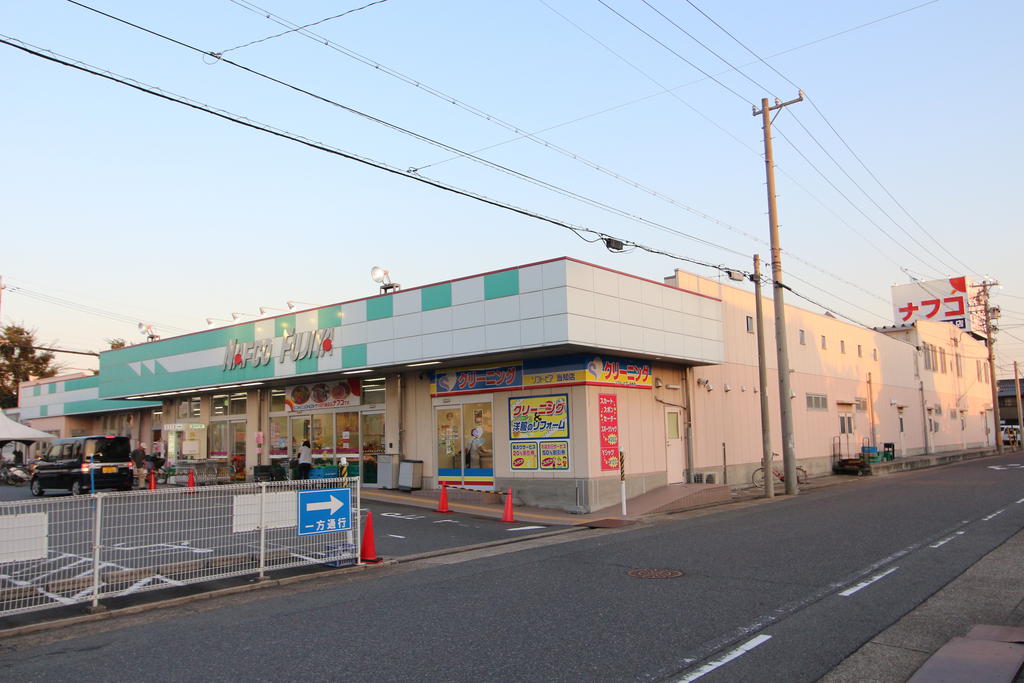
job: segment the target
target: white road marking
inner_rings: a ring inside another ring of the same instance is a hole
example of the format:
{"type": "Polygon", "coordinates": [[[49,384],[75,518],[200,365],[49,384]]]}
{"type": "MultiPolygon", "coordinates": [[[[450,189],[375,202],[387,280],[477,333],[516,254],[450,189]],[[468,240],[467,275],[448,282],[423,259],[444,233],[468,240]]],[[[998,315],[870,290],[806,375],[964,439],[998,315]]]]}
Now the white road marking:
{"type": "Polygon", "coordinates": [[[385,517],[401,519],[408,520],[416,520],[426,518],[422,515],[407,515],[399,513],[389,512],[384,513],[380,513],[380,517],[385,517]]]}
{"type": "Polygon", "coordinates": [[[739,657],[756,647],[770,639],[771,635],[760,635],[751,639],[742,645],[727,653],[720,658],[708,663],[696,671],[680,679],[678,683],[687,683],[698,679],[710,672],[739,657]]]}
{"type": "Polygon", "coordinates": [[[1018,504],[1020,504],[1024,503],[1024,498],[1021,499],[1015,502],[1018,504]]]}
{"type": "Polygon", "coordinates": [[[448,519],[443,519],[441,520],[437,520],[433,522],[434,524],[445,523],[458,523],[458,520],[448,519]]]}
{"type": "Polygon", "coordinates": [[[1005,507],[1004,509],[999,510],[994,513],[982,518],[983,521],[988,521],[1005,511],[1005,507]]]}
{"type": "Polygon", "coordinates": [[[932,548],[937,548],[954,539],[958,536],[967,533],[964,531],[958,531],[958,532],[935,543],[928,546],[932,548]]]}
{"type": "Polygon", "coordinates": [[[547,527],[542,526],[522,526],[524,527],[508,528],[507,531],[519,531],[524,530],[543,529],[547,527]]]}
{"type": "Polygon", "coordinates": [[[386,534],[390,537],[402,539],[403,539],[407,538],[404,536],[392,534],[386,534]]]}
{"type": "Polygon", "coordinates": [[[898,569],[898,567],[893,567],[888,570],[839,593],[840,596],[847,597],[870,585],[898,569]]]}

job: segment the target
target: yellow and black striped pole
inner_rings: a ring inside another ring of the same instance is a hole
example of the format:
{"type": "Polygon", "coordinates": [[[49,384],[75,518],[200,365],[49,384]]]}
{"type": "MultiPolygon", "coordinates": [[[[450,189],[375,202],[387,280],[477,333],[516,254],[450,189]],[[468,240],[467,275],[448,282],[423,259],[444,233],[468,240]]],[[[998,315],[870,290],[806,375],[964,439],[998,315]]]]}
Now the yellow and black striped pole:
{"type": "Polygon", "coordinates": [[[621,502],[621,513],[624,518],[627,514],[626,495],[625,472],[625,454],[623,450],[619,450],[619,457],[620,488],[621,502]]]}

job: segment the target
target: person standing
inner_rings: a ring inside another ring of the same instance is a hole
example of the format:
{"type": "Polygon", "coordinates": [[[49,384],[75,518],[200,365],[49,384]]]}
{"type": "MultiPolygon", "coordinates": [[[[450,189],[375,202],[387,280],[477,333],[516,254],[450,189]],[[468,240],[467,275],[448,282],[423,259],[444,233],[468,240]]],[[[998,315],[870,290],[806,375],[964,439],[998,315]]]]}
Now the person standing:
{"type": "Polygon", "coordinates": [[[135,449],[131,451],[130,456],[135,468],[135,473],[138,480],[138,486],[141,488],[145,486],[148,472],[145,466],[147,455],[144,443],[139,442],[135,449]]]}
{"type": "Polygon", "coordinates": [[[301,480],[308,479],[310,470],[312,465],[312,452],[310,442],[306,439],[302,444],[299,450],[298,459],[298,463],[297,478],[301,480]]]}

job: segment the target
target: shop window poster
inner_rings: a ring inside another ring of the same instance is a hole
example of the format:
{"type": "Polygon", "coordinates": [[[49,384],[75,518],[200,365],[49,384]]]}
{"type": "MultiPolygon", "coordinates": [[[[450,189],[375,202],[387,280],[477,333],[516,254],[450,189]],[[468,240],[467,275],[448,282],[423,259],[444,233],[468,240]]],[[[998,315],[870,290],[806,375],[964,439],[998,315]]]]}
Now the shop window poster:
{"type": "Polygon", "coordinates": [[[569,441],[559,441],[543,441],[539,442],[540,456],[540,470],[569,470],[569,441]]]}
{"type": "Polygon", "coordinates": [[[599,394],[598,399],[598,417],[601,466],[601,471],[617,471],[619,467],[619,434],[617,400],[616,394],[599,394]]]}
{"type": "Polygon", "coordinates": [[[538,465],[538,446],[537,442],[513,442],[511,445],[511,470],[536,470],[538,465]]]}

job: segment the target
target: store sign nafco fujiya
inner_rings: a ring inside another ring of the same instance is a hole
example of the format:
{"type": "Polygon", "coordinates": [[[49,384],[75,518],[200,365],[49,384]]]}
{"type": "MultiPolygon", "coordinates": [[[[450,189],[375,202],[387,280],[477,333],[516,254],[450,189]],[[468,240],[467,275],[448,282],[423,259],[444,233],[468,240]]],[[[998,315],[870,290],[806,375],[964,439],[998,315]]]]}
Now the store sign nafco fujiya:
{"type": "MultiPolygon", "coordinates": [[[[333,356],[334,345],[333,341],[335,328],[324,328],[322,329],[293,333],[280,339],[279,362],[298,361],[315,357],[333,356]]],[[[257,367],[269,364],[275,355],[274,347],[276,339],[272,337],[249,342],[230,341],[225,348],[224,371],[250,366],[257,367]]]]}

